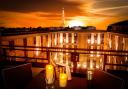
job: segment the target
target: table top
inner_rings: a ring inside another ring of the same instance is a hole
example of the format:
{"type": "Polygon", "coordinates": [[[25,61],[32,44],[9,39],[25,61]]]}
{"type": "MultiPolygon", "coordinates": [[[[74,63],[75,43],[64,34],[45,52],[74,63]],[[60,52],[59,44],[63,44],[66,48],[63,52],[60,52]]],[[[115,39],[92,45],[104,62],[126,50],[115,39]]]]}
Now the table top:
{"type": "MultiPolygon", "coordinates": [[[[72,80],[70,80],[67,82],[67,86],[65,87],[59,87],[59,83],[58,80],[55,80],[54,86],[55,87],[51,89],[87,89],[87,79],[85,78],[76,77],[72,77],[72,80]]],[[[28,85],[26,88],[27,89],[46,89],[46,85],[44,75],[44,73],[42,72],[40,73],[32,79],[32,80],[28,85]]]]}

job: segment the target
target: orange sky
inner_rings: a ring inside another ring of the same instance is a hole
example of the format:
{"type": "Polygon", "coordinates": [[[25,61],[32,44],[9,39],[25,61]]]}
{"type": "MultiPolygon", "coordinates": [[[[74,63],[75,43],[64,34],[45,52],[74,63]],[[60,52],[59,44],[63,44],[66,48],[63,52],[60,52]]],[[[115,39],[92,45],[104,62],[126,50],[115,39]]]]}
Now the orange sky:
{"type": "Polygon", "coordinates": [[[119,21],[128,19],[128,11],[127,13],[128,7],[128,0],[20,0],[22,1],[16,0],[12,0],[14,1],[8,0],[2,0],[0,4],[0,26],[9,27],[40,27],[38,26],[46,27],[50,27],[61,26],[62,21],[61,19],[62,9],[64,6],[65,10],[65,17],[67,27],[68,25],[67,23],[72,20],[78,20],[84,23],[85,26],[94,26],[98,29],[102,30],[106,30],[106,29],[108,25],[119,21]]]}

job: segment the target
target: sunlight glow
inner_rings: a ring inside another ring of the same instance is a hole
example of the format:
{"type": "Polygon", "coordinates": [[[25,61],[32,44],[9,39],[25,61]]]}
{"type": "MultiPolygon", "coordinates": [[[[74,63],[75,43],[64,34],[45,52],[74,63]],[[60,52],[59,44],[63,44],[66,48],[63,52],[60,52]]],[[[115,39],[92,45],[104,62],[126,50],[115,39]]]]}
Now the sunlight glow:
{"type": "Polygon", "coordinates": [[[79,20],[72,20],[70,21],[69,21],[68,25],[70,26],[68,27],[73,27],[80,26],[84,26],[84,22],[83,22],[79,20]]]}

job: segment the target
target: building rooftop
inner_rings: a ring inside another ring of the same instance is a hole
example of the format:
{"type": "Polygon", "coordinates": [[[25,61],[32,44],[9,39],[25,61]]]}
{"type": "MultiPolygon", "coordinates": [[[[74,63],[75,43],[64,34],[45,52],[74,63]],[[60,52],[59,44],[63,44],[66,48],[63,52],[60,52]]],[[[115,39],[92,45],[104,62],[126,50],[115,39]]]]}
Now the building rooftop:
{"type": "Polygon", "coordinates": [[[110,26],[116,26],[114,25],[118,26],[116,25],[123,26],[128,26],[128,20],[124,20],[124,21],[117,22],[109,25],[110,26]]]}

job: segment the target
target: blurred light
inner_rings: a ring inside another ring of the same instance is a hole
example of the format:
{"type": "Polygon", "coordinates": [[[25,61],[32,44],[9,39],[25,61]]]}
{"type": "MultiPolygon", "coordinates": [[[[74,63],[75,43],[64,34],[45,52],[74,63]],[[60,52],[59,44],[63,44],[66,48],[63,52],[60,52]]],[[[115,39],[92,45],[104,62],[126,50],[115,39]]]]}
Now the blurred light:
{"type": "Polygon", "coordinates": [[[98,46],[101,42],[99,41],[101,41],[100,37],[100,33],[98,33],[97,42],[98,46]]]}
{"type": "Polygon", "coordinates": [[[94,33],[92,33],[91,36],[91,44],[94,44],[94,33]]]}
{"type": "Polygon", "coordinates": [[[82,68],[86,69],[87,67],[86,63],[83,63],[82,66],[82,68]]]}
{"type": "Polygon", "coordinates": [[[68,43],[68,33],[66,33],[66,43],[68,43]]]}
{"type": "Polygon", "coordinates": [[[87,42],[90,43],[90,39],[88,39],[87,42]]]}
{"type": "MultiPolygon", "coordinates": [[[[41,46],[41,37],[40,36],[36,36],[36,47],[41,46]]],[[[39,56],[40,52],[39,50],[41,49],[39,48],[34,49],[36,50],[35,53],[36,56],[39,56]]]]}
{"type": "Polygon", "coordinates": [[[77,67],[78,69],[82,66],[81,65],[80,63],[77,63],[77,67]]]}
{"type": "Polygon", "coordinates": [[[96,65],[96,68],[99,69],[99,65],[96,65]]]}
{"type": "Polygon", "coordinates": [[[63,41],[63,33],[60,33],[60,42],[62,45],[63,41]]]}
{"type": "Polygon", "coordinates": [[[80,26],[84,26],[84,23],[82,21],[78,20],[73,20],[69,21],[69,25],[68,23],[69,27],[75,27],[80,26]]]}
{"type": "Polygon", "coordinates": [[[74,43],[74,33],[72,33],[72,43],[74,43]]]}

